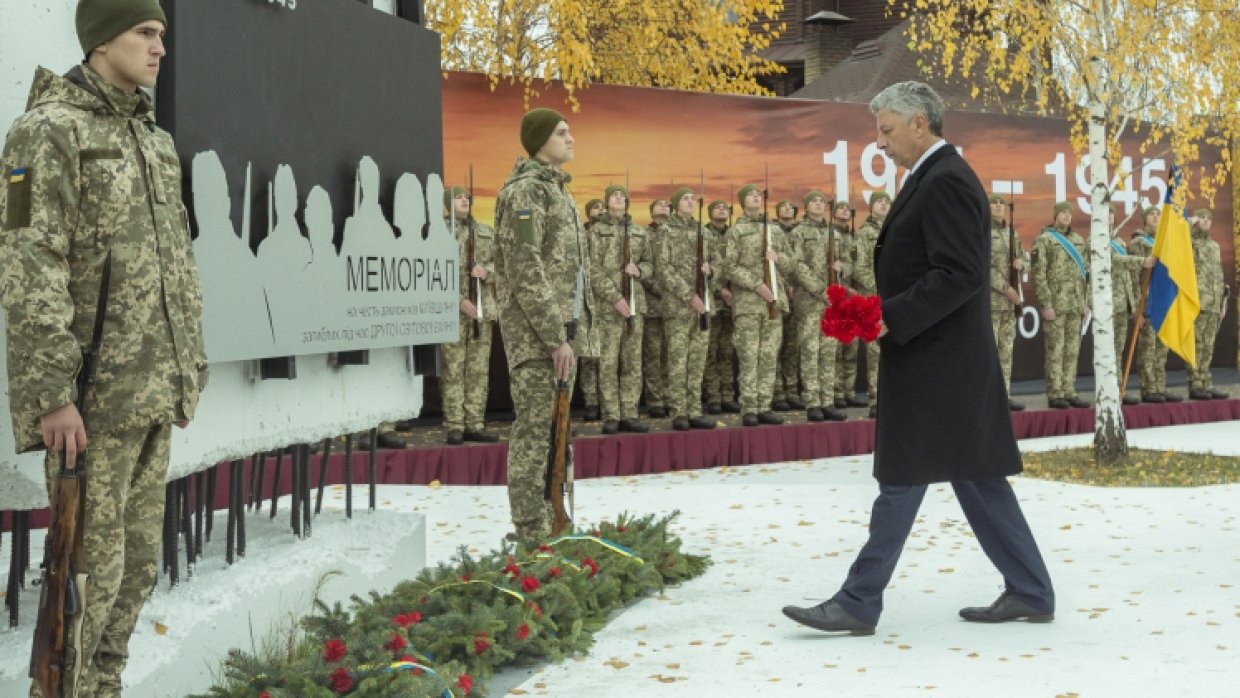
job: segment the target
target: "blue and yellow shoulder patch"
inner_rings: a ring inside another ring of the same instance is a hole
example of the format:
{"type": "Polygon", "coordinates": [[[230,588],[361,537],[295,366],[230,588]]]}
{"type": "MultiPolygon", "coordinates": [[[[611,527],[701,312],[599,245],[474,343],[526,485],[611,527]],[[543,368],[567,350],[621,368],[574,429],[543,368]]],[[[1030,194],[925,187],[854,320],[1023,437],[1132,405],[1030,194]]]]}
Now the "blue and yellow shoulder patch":
{"type": "Polygon", "coordinates": [[[3,229],[8,230],[14,230],[29,226],[31,217],[31,167],[14,167],[8,171],[6,179],[6,203],[3,222],[3,229]]]}

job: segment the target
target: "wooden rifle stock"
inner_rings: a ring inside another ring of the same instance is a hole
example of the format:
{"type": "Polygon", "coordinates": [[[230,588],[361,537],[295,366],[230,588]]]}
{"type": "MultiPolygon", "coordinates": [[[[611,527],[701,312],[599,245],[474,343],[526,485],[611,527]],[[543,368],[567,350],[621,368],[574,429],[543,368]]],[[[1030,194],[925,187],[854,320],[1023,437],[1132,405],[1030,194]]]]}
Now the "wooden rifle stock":
{"type": "Polygon", "coordinates": [[[545,479],[546,483],[544,497],[550,500],[553,516],[551,535],[558,536],[564,533],[571,520],[564,503],[567,487],[567,471],[571,464],[571,435],[569,429],[569,405],[570,393],[568,381],[557,378],[555,390],[551,426],[550,448],[545,479]]]}
{"type": "Polygon", "coordinates": [[[625,320],[625,335],[633,334],[635,323],[635,313],[632,277],[627,273],[627,268],[631,261],[631,245],[629,227],[630,223],[626,205],[626,211],[623,222],[624,230],[622,255],[623,259],[622,278],[622,295],[629,307],[629,314],[625,320]]]}
{"type": "MultiPolygon", "coordinates": [[[[706,263],[705,254],[705,245],[704,232],[699,219],[697,231],[695,279],[695,293],[703,303],[707,303],[707,296],[710,292],[705,275],[702,270],[702,266],[706,263]]],[[[711,328],[710,312],[704,312],[699,315],[699,330],[706,331],[711,328]]]]}
{"type": "MultiPolygon", "coordinates": [[[[771,263],[767,256],[771,249],[771,241],[769,227],[768,192],[764,187],[762,194],[763,204],[763,252],[762,256],[763,274],[763,283],[774,296],[775,290],[773,286],[774,276],[771,263]]],[[[773,320],[778,317],[777,296],[767,303],[769,319],[773,320]]]]}
{"type": "MultiPolygon", "coordinates": [[[[476,264],[476,243],[472,212],[467,222],[468,227],[467,250],[467,267],[470,286],[470,301],[474,305],[476,313],[482,301],[482,296],[479,279],[473,276],[473,270],[476,264]]],[[[472,332],[475,339],[480,338],[481,332],[481,320],[475,315],[472,324],[472,332]]],[[[454,210],[451,215],[456,215],[454,210]]]]}

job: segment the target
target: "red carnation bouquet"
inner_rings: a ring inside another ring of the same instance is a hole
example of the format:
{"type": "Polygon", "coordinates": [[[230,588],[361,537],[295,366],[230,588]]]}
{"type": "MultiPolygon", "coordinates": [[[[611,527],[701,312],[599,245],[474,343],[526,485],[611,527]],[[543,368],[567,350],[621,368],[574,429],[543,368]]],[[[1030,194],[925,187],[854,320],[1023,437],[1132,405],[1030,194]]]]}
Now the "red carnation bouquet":
{"type": "Polygon", "coordinates": [[[821,330],[825,336],[836,339],[842,343],[850,343],[858,338],[866,342],[873,342],[879,335],[882,317],[881,300],[878,296],[864,296],[852,293],[842,285],[834,284],[827,289],[828,305],[824,312],[821,324],[821,330]]]}

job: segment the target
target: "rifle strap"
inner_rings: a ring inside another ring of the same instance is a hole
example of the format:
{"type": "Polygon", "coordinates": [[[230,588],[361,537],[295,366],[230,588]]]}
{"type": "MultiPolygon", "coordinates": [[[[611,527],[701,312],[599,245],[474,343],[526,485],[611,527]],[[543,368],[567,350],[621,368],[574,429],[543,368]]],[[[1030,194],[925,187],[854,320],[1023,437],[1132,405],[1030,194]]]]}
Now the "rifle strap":
{"type": "Polygon", "coordinates": [[[108,297],[110,290],[110,278],[112,263],[111,251],[109,250],[104,262],[99,289],[96,314],[91,337],[90,350],[97,355],[101,348],[104,325],[108,303],[108,297]]]}

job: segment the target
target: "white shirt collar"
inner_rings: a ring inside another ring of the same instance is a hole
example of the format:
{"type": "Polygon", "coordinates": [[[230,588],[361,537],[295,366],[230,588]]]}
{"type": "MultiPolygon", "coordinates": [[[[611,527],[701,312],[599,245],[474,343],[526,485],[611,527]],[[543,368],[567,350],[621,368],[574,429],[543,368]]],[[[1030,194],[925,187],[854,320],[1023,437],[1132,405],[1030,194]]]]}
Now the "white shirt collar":
{"type": "Polygon", "coordinates": [[[946,145],[945,139],[939,138],[935,143],[928,148],[910,170],[908,174],[912,175],[928,157],[942,147],[946,145]]]}

